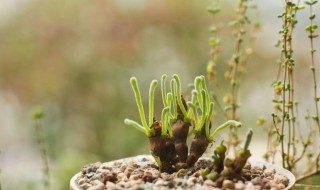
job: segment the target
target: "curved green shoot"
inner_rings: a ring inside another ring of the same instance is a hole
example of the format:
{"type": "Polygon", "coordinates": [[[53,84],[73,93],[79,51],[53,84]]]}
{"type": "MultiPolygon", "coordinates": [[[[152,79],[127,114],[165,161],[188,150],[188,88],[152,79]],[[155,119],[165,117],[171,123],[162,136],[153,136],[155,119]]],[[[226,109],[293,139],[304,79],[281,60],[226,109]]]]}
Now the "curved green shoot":
{"type": "Polygon", "coordinates": [[[207,114],[208,104],[206,96],[206,92],[203,88],[201,91],[201,94],[203,103],[202,118],[202,123],[204,124],[206,120],[207,114]]]}
{"type": "Polygon", "coordinates": [[[168,124],[167,120],[168,122],[167,118],[169,117],[168,112],[169,114],[170,107],[165,107],[162,111],[161,117],[162,125],[162,131],[161,136],[164,137],[166,136],[168,128],[168,124]]]}
{"type": "Polygon", "coordinates": [[[219,132],[225,128],[230,126],[234,126],[238,128],[242,126],[243,125],[239,122],[234,120],[230,120],[226,122],[215,129],[215,131],[211,134],[209,138],[207,136],[208,141],[212,142],[214,138],[219,132]]]}
{"type": "Polygon", "coordinates": [[[195,78],[194,84],[195,88],[198,93],[197,96],[199,104],[200,109],[201,109],[202,112],[203,108],[203,103],[201,93],[201,76],[200,78],[199,76],[195,78]]]}
{"type": "Polygon", "coordinates": [[[206,95],[205,96],[205,91],[203,88],[201,91],[201,99],[203,107],[202,111],[202,115],[200,123],[199,122],[198,126],[195,127],[195,131],[199,133],[200,131],[201,133],[202,128],[206,123],[208,113],[207,115],[207,101],[205,97],[206,95]]]}
{"type": "Polygon", "coordinates": [[[172,138],[173,136],[173,132],[172,127],[169,123],[170,121],[170,117],[168,117],[170,116],[166,117],[165,121],[167,125],[167,130],[169,134],[169,137],[172,138]]]}
{"type": "Polygon", "coordinates": [[[246,140],[244,148],[244,150],[248,150],[249,145],[252,139],[253,131],[250,129],[248,133],[247,132],[246,140]]]}
{"type": "Polygon", "coordinates": [[[181,99],[181,88],[180,77],[179,79],[178,75],[174,74],[176,75],[173,75],[174,80],[175,79],[177,90],[177,101],[180,108],[183,114],[185,120],[187,120],[190,118],[187,118],[187,113],[185,108],[181,99]]]}
{"type": "Polygon", "coordinates": [[[177,119],[177,107],[175,97],[176,97],[176,93],[174,88],[175,84],[175,80],[173,78],[170,82],[171,93],[172,93],[173,98],[172,102],[173,108],[173,113],[174,119],[177,119]]]}
{"type": "Polygon", "coordinates": [[[163,76],[162,74],[161,81],[161,87],[162,97],[163,103],[165,107],[169,105],[168,104],[166,100],[167,100],[166,94],[166,90],[165,81],[167,77],[168,76],[164,74],[163,76]]]}
{"type": "Polygon", "coordinates": [[[207,137],[211,136],[210,135],[210,124],[212,116],[213,116],[214,104],[213,102],[210,102],[209,106],[209,110],[205,125],[206,138],[207,137]]]}
{"type": "Polygon", "coordinates": [[[149,94],[149,125],[150,127],[153,123],[154,113],[154,95],[155,89],[157,85],[158,81],[157,80],[153,80],[150,85],[149,94]]]}
{"type": "Polygon", "coordinates": [[[160,157],[159,157],[152,151],[150,151],[150,153],[154,158],[157,163],[158,166],[160,171],[162,170],[162,163],[160,159],[160,157]]]}
{"type": "MultiPolygon", "coordinates": [[[[169,93],[167,93],[167,101],[166,99],[167,102],[167,106],[171,109],[172,106],[173,96],[171,92],[169,93]]],[[[174,119],[174,115],[169,111],[169,113],[170,119],[174,119]]]]}
{"type": "Polygon", "coordinates": [[[200,76],[201,80],[202,89],[204,89],[206,93],[207,107],[209,107],[210,98],[209,95],[207,87],[205,82],[205,78],[202,74],[202,76],[200,76]]]}
{"type": "Polygon", "coordinates": [[[169,106],[170,108],[173,98],[173,96],[171,92],[169,93],[167,93],[166,97],[167,95],[167,99],[165,100],[166,102],[166,106],[169,106]]]}
{"type": "MultiPolygon", "coordinates": [[[[196,105],[196,100],[197,94],[198,94],[196,90],[192,90],[192,96],[191,103],[194,105],[196,105]]],[[[188,118],[191,118],[193,113],[195,114],[192,109],[189,109],[187,115],[188,118]]]]}
{"type": "Polygon", "coordinates": [[[130,125],[137,129],[139,131],[146,134],[146,130],[143,126],[138,123],[134,121],[129,119],[125,119],[124,122],[126,125],[130,125]]]}
{"type": "Polygon", "coordinates": [[[197,129],[199,125],[199,120],[197,111],[196,107],[192,102],[188,102],[188,105],[192,111],[194,116],[195,124],[195,128],[197,129]]]}
{"type": "Polygon", "coordinates": [[[136,101],[138,108],[141,121],[147,135],[150,135],[150,129],[146,121],[144,110],[141,98],[140,91],[138,86],[137,79],[134,77],[133,76],[130,80],[131,85],[134,92],[136,101]]]}
{"type": "MultiPolygon", "coordinates": [[[[211,118],[213,114],[213,104],[210,100],[209,94],[206,86],[204,76],[199,76],[197,77],[196,77],[194,82],[195,88],[196,93],[197,91],[197,98],[201,112],[202,112],[201,121],[196,125],[195,130],[197,133],[201,132],[202,129],[205,125],[206,134],[208,138],[209,136],[209,127],[211,118]]],[[[196,104],[194,103],[193,103],[194,105],[196,104]]]]}

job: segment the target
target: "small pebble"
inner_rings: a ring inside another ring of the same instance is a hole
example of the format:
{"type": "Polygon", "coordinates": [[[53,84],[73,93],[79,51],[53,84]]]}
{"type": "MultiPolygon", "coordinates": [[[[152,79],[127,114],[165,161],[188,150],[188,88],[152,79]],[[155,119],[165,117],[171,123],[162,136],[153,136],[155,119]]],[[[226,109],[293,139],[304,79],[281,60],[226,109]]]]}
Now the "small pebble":
{"type": "Polygon", "coordinates": [[[116,190],[117,188],[116,184],[108,181],[105,186],[106,188],[112,190],[116,190]]]}
{"type": "Polygon", "coordinates": [[[141,178],[139,174],[134,174],[136,175],[131,175],[129,178],[129,180],[137,180],[141,178]]]}
{"type": "Polygon", "coordinates": [[[170,178],[170,174],[166,173],[161,173],[161,178],[164,180],[169,180],[170,178]]]}
{"type": "Polygon", "coordinates": [[[251,168],[251,164],[250,163],[246,163],[244,167],[244,169],[246,169],[250,170],[251,168]]]}
{"type": "Polygon", "coordinates": [[[264,172],[263,172],[266,177],[269,177],[273,175],[274,173],[275,175],[275,170],[273,169],[265,169],[264,172]]]}
{"type": "Polygon", "coordinates": [[[107,181],[112,181],[112,182],[117,180],[116,173],[112,172],[108,172],[106,173],[102,173],[101,176],[100,180],[104,183],[107,181]]]}
{"type": "Polygon", "coordinates": [[[87,181],[85,179],[81,179],[78,181],[78,185],[81,185],[85,183],[87,181]]]}
{"type": "Polygon", "coordinates": [[[187,182],[188,186],[192,186],[196,184],[197,182],[197,178],[195,177],[189,177],[188,181],[187,182]]]}
{"type": "Polygon", "coordinates": [[[210,187],[214,187],[215,185],[215,183],[211,180],[205,180],[203,184],[205,186],[210,187]]]}
{"type": "Polygon", "coordinates": [[[118,173],[117,176],[117,182],[122,181],[126,181],[124,182],[128,181],[128,178],[126,174],[122,173],[118,173]]]}
{"type": "Polygon", "coordinates": [[[281,189],[285,189],[285,185],[281,183],[277,186],[281,189]]]}
{"type": "Polygon", "coordinates": [[[245,184],[244,186],[243,182],[240,181],[235,184],[235,189],[237,190],[241,190],[245,189],[245,184]]]}
{"type": "Polygon", "coordinates": [[[127,166],[128,165],[123,165],[120,167],[120,171],[123,172],[126,170],[127,166]]]}
{"type": "Polygon", "coordinates": [[[86,190],[91,186],[93,186],[87,183],[85,183],[78,186],[81,187],[79,188],[86,190]]]}
{"type": "Polygon", "coordinates": [[[164,186],[165,182],[164,184],[164,180],[160,179],[156,181],[155,186],[164,186]]]}
{"type": "Polygon", "coordinates": [[[176,174],[177,177],[182,178],[187,175],[187,170],[185,169],[180,169],[176,174]]]}
{"type": "Polygon", "coordinates": [[[259,185],[263,182],[262,181],[260,177],[257,177],[251,180],[251,181],[253,185],[259,185]]]}
{"type": "Polygon", "coordinates": [[[222,185],[222,189],[235,189],[235,185],[234,182],[233,182],[229,180],[224,180],[222,185]]]}
{"type": "Polygon", "coordinates": [[[98,168],[107,170],[112,171],[112,167],[108,164],[103,164],[98,168]]]}
{"type": "Polygon", "coordinates": [[[120,181],[120,182],[116,184],[117,188],[121,187],[120,188],[120,189],[123,188],[127,187],[126,186],[126,182],[120,181]]]}
{"type": "Polygon", "coordinates": [[[191,176],[195,177],[199,177],[200,175],[199,171],[195,171],[197,172],[194,172],[191,176]]]}
{"type": "Polygon", "coordinates": [[[275,174],[274,176],[274,180],[277,184],[281,184],[280,183],[286,186],[289,184],[289,180],[285,177],[279,174],[275,174]]]}
{"type": "Polygon", "coordinates": [[[103,183],[99,183],[101,184],[98,184],[89,188],[88,190],[104,190],[105,189],[105,185],[103,183]]]}
{"type": "Polygon", "coordinates": [[[125,171],[124,169],[124,173],[127,177],[131,177],[130,176],[134,170],[134,169],[130,167],[126,167],[125,171]]]}
{"type": "Polygon", "coordinates": [[[252,167],[251,170],[252,175],[254,174],[258,174],[261,175],[263,172],[262,168],[256,167],[252,167]]]}
{"type": "Polygon", "coordinates": [[[260,186],[254,185],[250,182],[249,182],[245,188],[245,190],[259,190],[262,188],[260,186]]]}

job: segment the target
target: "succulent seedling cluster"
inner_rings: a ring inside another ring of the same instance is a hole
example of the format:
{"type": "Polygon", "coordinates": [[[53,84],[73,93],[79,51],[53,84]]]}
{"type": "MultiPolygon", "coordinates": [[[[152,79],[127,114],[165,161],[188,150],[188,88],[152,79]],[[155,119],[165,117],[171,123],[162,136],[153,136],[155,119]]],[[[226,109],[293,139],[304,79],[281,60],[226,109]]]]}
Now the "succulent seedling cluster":
{"type": "Polygon", "coordinates": [[[250,151],[248,148],[252,138],[253,133],[251,129],[247,134],[247,136],[244,147],[238,152],[237,153],[234,159],[233,159],[226,157],[226,154],[227,148],[222,142],[219,146],[215,147],[214,154],[212,157],[213,159],[213,166],[205,169],[200,172],[202,176],[206,179],[210,179],[217,182],[218,187],[219,185],[220,187],[225,179],[234,180],[232,179],[242,180],[247,178],[247,180],[251,180],[251,176],[249,175],[245,175],[243,170],[246,164],[248,159],[251,155],[250,151]]]}
{"type": "Polygon", "coordinates": [[[161,89],[163,105],[160,121],[154,117],[154,95],[158,82],[154,80],[150,83],[149,98],[149,117],[147,122],[136,77],[129,79],[134,93],[140,116],[141,124],[129,119],[125,119],[125,124],[131,125],[141,132],[145,133],[149,140],[151,152],[157,162],[160,171],[170,173],[174,172],[182,168],[191,168],[203,154],[206,150],[209,144],[213,142],[214,137],[223,129],[229,126],[240,127],[242,123],[232,120],[230,120],[219,126],[211,133],[210,130],[212,128],[211,121],[213,114],[214,104],[210,99],[204,76],[199,76],[194,79],[194,87],[191,100],[187,102],[181,94],[181,84],[178,75],[173,75],[170,84],[170,91],[167,93],[166,84],[167,75],[163,75],[161,79],[161,89]],[[193,134],[190,150],[187,143],[188,134],[191,130],[193,134]]]}

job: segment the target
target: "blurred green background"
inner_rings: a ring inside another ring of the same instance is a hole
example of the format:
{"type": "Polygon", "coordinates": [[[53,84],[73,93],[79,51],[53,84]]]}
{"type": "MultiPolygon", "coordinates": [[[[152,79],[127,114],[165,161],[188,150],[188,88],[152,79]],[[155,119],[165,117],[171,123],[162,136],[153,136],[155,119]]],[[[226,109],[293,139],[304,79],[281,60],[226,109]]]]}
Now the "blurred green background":
{"type": "MultiPolygon", "coordinates": [[[[36,143],[35,130],[29,113],[35,106],[43,106],[46,115],[42,123],[44,128],[48,147],[50,168],[52,173],[52,189],[67,189],[70,178],[86,164],[99,161],[106,161],[139,154],[148,153],[148,144],[145,136],[134,129],[123,124],[123,120],[127,117],[138,121],[139,117],[129,81],[130,76],[137,76],[145,106],[146,104],[149,84],[152,79],[159,79],[164,72],[170,76],[175,73],[180,75],[182,81],[184,95],[189,93],[188,85],[198,75],[206,75],[206,66],[209,59],[210,47],[208,41],[210,34],[208,29],[211,24],[228,23],[233,17],[236,0],[221,1],[222,12],[217,16],[213,17],[206,11],[206,7],[211,4],[211,0],[196,1],[170,0],[102,0],[98,1],[70,0],[41,1],[37,0],[1,0],[0,16],[0,149],[2,153],[0,157],[1,179],[4,190],[23,189],[41,190],[42,162],[36,143]]],[[[254,55],[250,58],[240,91],[242,107],[239,113],[246,128],[254,128],[258,136],[265,137],[263,129],[255,128],[256,119],[263,114],[267,119],[272,111],[272,89],[270,85],[276,74],[276,60],[280,53],[273,45],[279,37],[277,33],[281,23],[276,17],[281,11],[281,1],[274,0],[269,2],[257,1],[258,10],[248,12],[253,22],[260,21],[262,28],[257,39],[252,45],[254,55]]],[[[296,57],[299,61],[298,70],[305,70],[298,73],[297,78],[305,79],[297,81],[297,97],[308,98],[312,93],[310,80],[311,74],[308,70],[308,41],[304,29],[307,19],[305,11],[297,28],[296,37],[296,57]]],[[[227,67],[226,63],[233,53],[233,38],[227,25],[221,35],[224,47],[217,67],[219,80],[219,99],[229,90],[229,84],[222,78],[227,67]]],[[[256,150],[255,158],[260,159],[264,151],[265,142],[256,137],[252,148],[256,150]]],[[[157,88],[155,114],[159,116],[161,109],[160,92],[157,88]]],[[[311,101],[301,105],[303,111],[313,105],[311,101]]],[[[216,122],[224,121],[217,109],[216,122]]],[[[243,134],[247,131],[243,129],[239,132],[243,134]]]]}

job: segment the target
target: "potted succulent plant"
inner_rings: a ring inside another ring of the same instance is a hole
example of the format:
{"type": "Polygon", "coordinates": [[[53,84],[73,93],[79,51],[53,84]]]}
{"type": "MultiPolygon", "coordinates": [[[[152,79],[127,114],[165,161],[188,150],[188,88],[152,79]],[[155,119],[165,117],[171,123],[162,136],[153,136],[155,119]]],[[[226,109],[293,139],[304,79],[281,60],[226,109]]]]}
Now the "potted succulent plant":
{"type": "Polygon", "coordinates": [[[249,148],[253,133],[251,129],[247,135],[244,146],[238,150],[233,158],[227,155],[227,148],[223,142],[216,146],[211,157],[202,157],[208,146],[213,143],[214,137],[224,129],[230,126],[241,127],[241,123],[234,120],[230,120],[217,127],[213,127],[211,120],[213,114],[214,104],[210,99],[206,84],[205,77],[201,76],[196,77],[194,81],[194,87],[190,101],[186,101],[181,94],[181,85],[178,75],[173,75],[170,84],[170,91],[167,93],[166,84],[167,75],[163,75],[161,79],[161,87],[162,99],[164,107],[162,110],[161,119],[157,120],[154,116],[154,93],[158,82],[154,79],[151,83],[149,93],[149,116],[147,121],[142,103],[139,89],[137,79],[133,77],[130,81],[134,93],[140,116],[141,124],[129,119],[125,119],[125,123],[135,128],[146,135],[149,141],[151,155],[144,155],[103,163],[96,163],[85,166],[81,171],[72,178],[70,186],[72,190],[99,189],[209,189],[288,189],[292,188],[295,182],[294,176],[286,170],[266,163],[260,163],[252,161],[248,161],[251,155],[249,148]],[[187,138],[193,134],[193,137],[190,148],[188,147],[187,138]]]}

